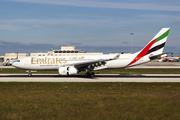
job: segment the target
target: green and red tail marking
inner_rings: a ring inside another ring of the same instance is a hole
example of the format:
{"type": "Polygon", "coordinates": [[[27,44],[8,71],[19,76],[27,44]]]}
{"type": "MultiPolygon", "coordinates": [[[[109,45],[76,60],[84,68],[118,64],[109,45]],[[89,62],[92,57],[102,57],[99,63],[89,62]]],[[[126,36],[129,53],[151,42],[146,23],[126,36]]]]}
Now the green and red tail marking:
{"type": "MultiPolygon", "coordinates": [[[[133,59],[134,60],[130,62],[127,66],[128,66],[136,62],[140,59],[146,55],[147,55],[164,47],[166,41],[163,43],[159,44],[158,43],[155,47],[151,48],[153,45],[154,44],[162,40],[166,37],[168,36],[170,29],[168,29],[168,30],[158,37],[152,40],[146,45],[144,49],[140,51],[138,55],[133,59]]],[[[161,32],[160,30],[159,34],[161,32]]]]}

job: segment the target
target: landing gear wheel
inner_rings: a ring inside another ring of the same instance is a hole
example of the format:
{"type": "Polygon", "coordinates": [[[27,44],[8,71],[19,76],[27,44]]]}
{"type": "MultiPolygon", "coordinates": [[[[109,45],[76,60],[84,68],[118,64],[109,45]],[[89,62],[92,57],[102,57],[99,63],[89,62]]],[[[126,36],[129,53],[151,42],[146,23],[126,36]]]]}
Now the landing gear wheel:
{"type": "Polygon", "coordinates": [[[30,70],[29,69],[28,76],[31,77],[32,75],[32,74],[30,70]]]}
{"type": "Polygon", "coordinates": [[[30,73],[28,73],[28,76],[31,77],[33,75],[30,73]]]}
{"type": "Polygon", "coordinates": [[[85,75],[85,77],[89,77],[91,75],[87,72],[85,75]]]}
{"type": "Polygon", "coordinates": [[[88,72],[84,75],[87,77],[93,78],[95,75],[95,73],[94,72],[90,73],[88,72]]]}
{"type": "Polygon", "coordinates": [[[91,74],[90,77],[93,78],[94,76],[94,74],[91,74]]]}
{"type": "Polygon", "coordinates": [[[93,71],[90,75],[91,79],[92,78],[96,75],[95,74],[93,71]]]}

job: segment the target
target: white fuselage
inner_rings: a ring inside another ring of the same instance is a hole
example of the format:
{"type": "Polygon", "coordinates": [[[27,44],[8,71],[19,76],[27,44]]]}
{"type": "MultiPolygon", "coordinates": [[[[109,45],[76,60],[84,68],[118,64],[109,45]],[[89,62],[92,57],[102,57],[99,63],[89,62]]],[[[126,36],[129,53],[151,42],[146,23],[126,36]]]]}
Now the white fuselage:
{"type": "MultiPolygon", "coordinates": [[[[18,68],[29,70],[56,70],[60,67],[66,66],[70,66],[77,63],[92,61],[96,60],[109,58],[113,58],[116,54],[106,54],[102,55],[80,55],[74,56],[76,55],[68,56],[32,56],[19,59],[19,62],[12,63],[14,64],[12,65],[18,68]]],[[[98,67],[101,69],[113,69],[129,67],[141,64],[150,61],[149,57],[145,56],[136,62],[130,65],[127,65],[138,55],[136,54],[120,54],[120,56],[119,58],[115,60],[107,61],[105,65],[102,67],[98,67]]],[[[93,69],[96,70],[100,70],[98,69],[93,69]]]]}

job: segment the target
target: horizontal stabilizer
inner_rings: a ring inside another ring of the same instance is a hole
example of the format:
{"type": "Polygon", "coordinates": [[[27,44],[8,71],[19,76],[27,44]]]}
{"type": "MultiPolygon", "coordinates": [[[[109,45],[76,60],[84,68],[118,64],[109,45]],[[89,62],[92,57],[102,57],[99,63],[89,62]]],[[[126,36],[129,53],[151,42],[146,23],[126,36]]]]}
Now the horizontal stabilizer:
{"type": "Polygon", "coordinates": [[[157,59],[161,59],[162,57],[161,58],[162,55],[171,53],[173,52],[167,52],[165,53],[164,53],[156,55],[150,55],[149,58],[151,60],[157,59]]]}

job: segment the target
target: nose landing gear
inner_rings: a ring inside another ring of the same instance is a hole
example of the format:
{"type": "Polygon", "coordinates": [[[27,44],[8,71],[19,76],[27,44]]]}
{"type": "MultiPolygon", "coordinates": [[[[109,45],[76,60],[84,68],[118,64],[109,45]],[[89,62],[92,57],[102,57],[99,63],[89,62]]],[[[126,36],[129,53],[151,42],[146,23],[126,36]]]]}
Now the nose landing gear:
{"type": "Polygon", "coordinates": [[[31,70],[28,71],[28,76],[31,77],[32,75],[31,70]]]}

